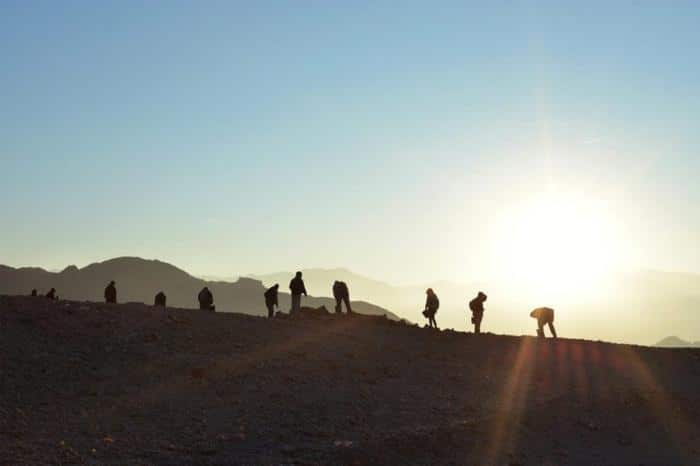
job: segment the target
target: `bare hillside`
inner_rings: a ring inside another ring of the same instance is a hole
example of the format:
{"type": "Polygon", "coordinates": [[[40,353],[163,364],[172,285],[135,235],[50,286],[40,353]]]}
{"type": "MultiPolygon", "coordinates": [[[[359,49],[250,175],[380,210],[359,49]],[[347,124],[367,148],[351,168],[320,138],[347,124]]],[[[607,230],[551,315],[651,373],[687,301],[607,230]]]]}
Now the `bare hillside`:
{"type": "Polygon", "coordinates": [[[219,314],[178,309],[157,310],[144,305],[109,305],[72,302],[51,302],[41,298],[0,297],[0,464],[404,464],[555,465],[700,465],[700,350],[647,348],[566,339],[538,341],[534,338],[438,332],[375,317],[330,316],[324,319],[272,320],[241,314],[219,314]]]}

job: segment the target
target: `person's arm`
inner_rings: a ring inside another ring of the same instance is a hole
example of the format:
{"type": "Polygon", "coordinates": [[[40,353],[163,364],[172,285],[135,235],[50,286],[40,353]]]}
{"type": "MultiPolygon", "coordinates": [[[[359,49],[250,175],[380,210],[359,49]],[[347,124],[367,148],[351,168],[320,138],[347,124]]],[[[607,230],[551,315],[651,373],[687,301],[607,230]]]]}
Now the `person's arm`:
{"type": "Polygon", "coordinates": [[[305,287],[305,285],[302,281],[302,285],[303,291],[304,296],[308,296],[307,291],[305,287]]]}

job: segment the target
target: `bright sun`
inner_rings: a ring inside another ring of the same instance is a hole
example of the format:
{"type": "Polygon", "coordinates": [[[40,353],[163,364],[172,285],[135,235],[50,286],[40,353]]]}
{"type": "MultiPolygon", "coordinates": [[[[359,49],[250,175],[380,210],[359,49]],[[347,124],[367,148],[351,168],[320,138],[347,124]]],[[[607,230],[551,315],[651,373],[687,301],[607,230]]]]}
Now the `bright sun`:
{"type": "Polygon", "coordinates": [[[578,196],[549,193],[522,203],[505,217],[498,247],[501,255],[503,271],[530,293],[537,296],[558,299],[576,298],[580,293],[588,293],[601,286],[615,264],[619,250],[613,220],[606,210],[605,204],[578,196]]]}

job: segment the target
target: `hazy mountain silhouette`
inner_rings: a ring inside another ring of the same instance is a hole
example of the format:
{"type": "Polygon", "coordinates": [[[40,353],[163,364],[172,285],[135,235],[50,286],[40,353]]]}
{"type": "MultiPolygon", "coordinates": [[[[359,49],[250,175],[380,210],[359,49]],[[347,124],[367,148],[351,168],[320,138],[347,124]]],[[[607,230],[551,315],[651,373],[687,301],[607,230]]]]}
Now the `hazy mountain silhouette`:
{"type": "Polygon", "coordinates": [[[692,342],[687,341],[683,340],[676,336],[669,336],[656,343],[656,347],[678,348],[687,347],[700,347],[700,341],[692,342]]]}
{"type": "MultiPolygon", "coordinates": [[[[102,301],[104,288],[110,280],[116,280],[119,302],[142,302],[151,304],[157,291],[163,290],[167,296],[168,305],[176,307],[198,308],[197,293],[206,285],[214,294],[217,310],[227,312],[237,312],[255,315],[267,315],[263,298],[264,286],[260,281],[250,278],[240,278],[236,282],[208,281],[197,278],[170,264],[156,260],[147,260],[135,257],[121,257],[89,265],[81,269],[75,266],[70,266],[57,273],[34,267],[16,268],[0,265],[0,294],[17,295],[28,294],[35,287],[41,295],[54,286],[61,298],[77,300],[102,301]]],[[[367,302],[353,300],[353,309],[362,314],[375,315],[385,315],[392,319],[399,319],[396,315],[380,307],[367,302]]],[[[303,299],[303,305],[315,307],[323,305],[332,310],[335,304],[333,299],[326,297],[309,297],[303,299]]],[[[280,310],[288,311],[290,306],[289,293],[279,292],[280,310]]],[[[280,279],[281,290],[285,289],[292,275],[280,279]]]]}

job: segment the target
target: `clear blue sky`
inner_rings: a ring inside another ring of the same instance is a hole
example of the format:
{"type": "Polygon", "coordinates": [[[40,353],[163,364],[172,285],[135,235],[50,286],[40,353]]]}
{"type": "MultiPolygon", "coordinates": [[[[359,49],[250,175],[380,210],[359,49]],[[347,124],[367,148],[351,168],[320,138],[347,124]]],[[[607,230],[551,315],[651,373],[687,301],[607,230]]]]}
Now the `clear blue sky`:
{"type": "Polygon", "coordinates": [[[405,282],[437,278],[460,280],[496,262],[498,227],[520,202],[545,190],[582,197],[603,204],[626,248],[623,265],[700,272],[700,130],[700,27],[700,2],[254,2],[0,1],[0,263],[61,268],[72,263],[81,265],[122,254],[165,259],[198,274],[230,275],[318,266],[346,266],[370,275],[405,282]]]}

